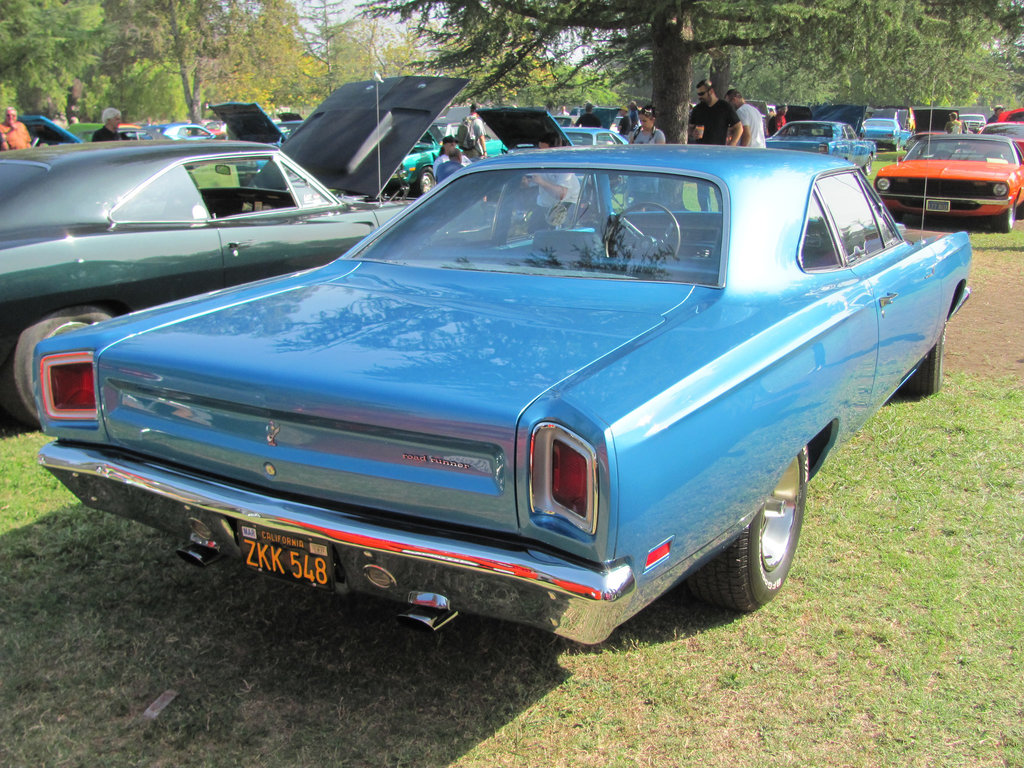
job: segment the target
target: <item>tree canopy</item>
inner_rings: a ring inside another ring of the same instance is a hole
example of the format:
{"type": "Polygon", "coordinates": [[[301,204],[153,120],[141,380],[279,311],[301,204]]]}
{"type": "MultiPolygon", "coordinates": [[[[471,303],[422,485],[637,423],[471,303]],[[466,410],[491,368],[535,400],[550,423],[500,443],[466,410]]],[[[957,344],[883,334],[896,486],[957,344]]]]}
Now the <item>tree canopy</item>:
{"type": "Polygon", "coordinates": [[[434,66],[472,74],[479,94],[512,88],[558,63],[573,63],[573,73],[588,72],[618,85],[641,82],[647,68],[650,98],[659,111],[659,125],[670,139],[678,141],[685,133],[694,81],[710,72],[718,90],[730,85],[732,58],[742,56],[746,74],[761,77],[760,87],[769,87],[768,77],[775,77],[778,96],[797,91],[829,100],[840,97],[863,101],[929,102],[976,93],[998,80],[994,51],[1005,50],[1020,24],[1021,0],[684,0],[564,0],[556,4],[543,0],[367,0],[363,7],[373,15],[395,14],[417,25],[432,43],[434,54],[425,60],[434,66]]]}
{"type": "Polygon", "coordinates": [[[622,103],[631,98],[656,104],[660,125],[672,141],[685,133],[694,81],[710,74],[719,91],[735,85],[749,97],[788,103],[851,102],[877,104],[1019,104],[1024,93],[1024,0],[647,0],[439,0],[366,0],[358,17],[343,0],[0,0],[0,96],[23,111],[96,120],[105,106],[117,105],[129,120],[200,118],[206,103],[230,100],[258,101],[268,109],[308,110],[341,83],[381,75],[444,73],[472,78],[465,97],[501,103],[545,104],[622,103]]]}

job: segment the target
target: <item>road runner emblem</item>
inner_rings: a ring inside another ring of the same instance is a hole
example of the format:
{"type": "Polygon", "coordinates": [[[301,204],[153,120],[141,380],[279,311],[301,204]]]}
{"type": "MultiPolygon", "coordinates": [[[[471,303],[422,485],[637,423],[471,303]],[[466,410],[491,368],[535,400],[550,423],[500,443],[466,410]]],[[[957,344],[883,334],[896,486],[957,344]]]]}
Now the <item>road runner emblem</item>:
{"type": "Polygon", "coordinates": [[[273,421],[271,421],[267,424],[266,431],[266,438],[268,446],[277,446],[277,437],[280,431],[280,427],[273,421]]]}

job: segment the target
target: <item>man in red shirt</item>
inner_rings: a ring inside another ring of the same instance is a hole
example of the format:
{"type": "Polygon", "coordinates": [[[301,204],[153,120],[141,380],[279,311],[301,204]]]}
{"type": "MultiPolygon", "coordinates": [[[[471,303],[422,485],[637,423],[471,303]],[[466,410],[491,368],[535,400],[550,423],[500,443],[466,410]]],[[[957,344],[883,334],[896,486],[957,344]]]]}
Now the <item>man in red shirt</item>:
{"type": "Polygon", "coordinates": [[[7,107],[5,121],[0,124],[0,151],[24,149],[31,147],[31,138],[26,126],[17,119],[17,111],[12,107],[7,107]]]}

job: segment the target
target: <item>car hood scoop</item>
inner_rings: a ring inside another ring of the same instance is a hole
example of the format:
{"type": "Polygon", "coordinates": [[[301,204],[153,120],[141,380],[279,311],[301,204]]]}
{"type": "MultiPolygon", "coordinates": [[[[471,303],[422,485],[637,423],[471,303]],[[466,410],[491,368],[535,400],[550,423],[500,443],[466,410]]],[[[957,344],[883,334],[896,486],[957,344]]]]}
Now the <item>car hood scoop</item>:
{"type": "Polygon", "coordinates": [[[663,306],[648,301],[642,310],[619,303],[622,292],[614,281],[571,281],[578,294],[566,299],[565,280],[499,279],[497,275],[363,264],[345,277],[267,295],[187,318],[121,341],[101,353],[99,371],[108,433],[123,448],[183,465],[206,467],[213,475],[343,503],[381,505],[461,524],[482,524],[510,531],[517,527],[511,475],[517,419],[533,400],[661,322],[660,313],[679,301],[680,289],[656,291],[663,306]]]}

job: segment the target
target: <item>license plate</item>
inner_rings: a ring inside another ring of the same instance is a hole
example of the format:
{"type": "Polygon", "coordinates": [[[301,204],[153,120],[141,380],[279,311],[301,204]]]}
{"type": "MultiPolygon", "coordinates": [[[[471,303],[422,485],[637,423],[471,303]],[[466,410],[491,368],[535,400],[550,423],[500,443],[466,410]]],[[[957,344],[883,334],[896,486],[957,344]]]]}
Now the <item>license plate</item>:
{"type": "Polygon", "coordinates": [[[302,583],[318,588],[333,589],[333,566],[330,545],[297,535],[240,523],[240,544],[245,564],[261,573],[290,581],[302,583]]]}
{"type": "Polygon", "coordinates": [[[950,209],[950,201],[946,200],[927,199],[925,205],[925,210],[935,212],[948,212],[950,209]]]}

